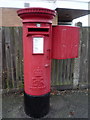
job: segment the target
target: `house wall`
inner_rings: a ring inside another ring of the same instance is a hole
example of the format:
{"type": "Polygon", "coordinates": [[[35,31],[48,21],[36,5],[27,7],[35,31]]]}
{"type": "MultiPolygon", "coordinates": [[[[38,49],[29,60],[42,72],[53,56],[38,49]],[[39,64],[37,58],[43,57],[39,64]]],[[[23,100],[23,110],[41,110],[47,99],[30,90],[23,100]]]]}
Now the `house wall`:
{"type": "MultiPolygon", "coordinates": [[[[0,22],[0,26],[22,26],[22,23],[20,17],[18,17],[17,12],[18,9],[16,8],[0,8],[0,18],[1,18],[0,22]]],[[[53,24],[56,25],[57,23],[57,15],[53,20],[53,24]]]]}

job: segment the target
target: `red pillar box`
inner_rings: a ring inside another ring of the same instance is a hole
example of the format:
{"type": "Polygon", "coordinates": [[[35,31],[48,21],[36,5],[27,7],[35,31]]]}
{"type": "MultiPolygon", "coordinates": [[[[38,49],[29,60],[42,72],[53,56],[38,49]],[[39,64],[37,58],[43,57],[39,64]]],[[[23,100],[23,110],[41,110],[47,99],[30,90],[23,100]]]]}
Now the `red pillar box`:
{"type": "Polygon", "coordinates": [[[74,58],[78,57],[79,41],[79,35],[80,37],[79,33],[79,29],[81,28],[72,26],[60,25],[56,25],[58,26],[53,26],[52,33],[52,59],[63,59],[74,58]]]}
{"type": "Polygon", "coordinates": [[[55,15],[55,11],[53,10],[48,9],[44,8],[28,8],[24,9],[21,9],[17,11],[18,15],[22,19],[23,25],[23,44],[24,62],[24,92],[25,90],[24,96],[25,110],[26,114],[32,117],[38,118],[42,117],[48,113],[49,109],[49,104],[50,88],[51,70],[51,49],[52,31],[52,19],[53,19],[55,15]]]}

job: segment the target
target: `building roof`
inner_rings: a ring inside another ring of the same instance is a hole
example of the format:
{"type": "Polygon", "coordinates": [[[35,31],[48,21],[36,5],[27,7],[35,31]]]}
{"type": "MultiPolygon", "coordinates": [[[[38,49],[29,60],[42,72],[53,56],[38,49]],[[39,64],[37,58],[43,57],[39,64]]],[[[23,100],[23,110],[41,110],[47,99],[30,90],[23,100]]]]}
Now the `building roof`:
{"type": "Polygon", "coordinates": [[[90,10],[84,10],[78,9],[74,9],[60,8],[56,8],[56,9],[58,16],[58,22],[71,22],[72,20],[83,16],[86,15],[90,14],[90,10]]]}

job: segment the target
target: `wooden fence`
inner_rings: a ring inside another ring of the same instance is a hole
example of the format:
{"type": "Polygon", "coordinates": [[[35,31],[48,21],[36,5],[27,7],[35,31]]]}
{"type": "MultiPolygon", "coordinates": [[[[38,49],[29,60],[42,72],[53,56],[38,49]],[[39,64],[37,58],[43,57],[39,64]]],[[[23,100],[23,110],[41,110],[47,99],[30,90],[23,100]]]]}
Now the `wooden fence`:
{"type": "MultiPolygon", "coordinates": [[[[63,89],[63,88],[67,89],[71,88],[70,89],[75,87],[84,86],[88,84],[88,68],[87,70],[88,62],[88,44],[90,32],[90,28],[84,27],[85,28],[81,28],[81,35],[79,51],[79,58],[68,59],[64,60],[52,60],[52,77],[51,84],[53,87],[57,87],[59,89],[63,89]]],[[[23,83],[24,85],[23,78],[24,78],[23,73],[23,59],[22,36],[22,28],[20,27],[3,27],[2,30],[2,67],[2,88],[4,89],[19,88],[23,88],[23,83]]]]}
{"type": "Polygon", "coordinates": [[[18,27],[3,27],[2,30],[2,56],[3,59],[2,64],[3,71],[2,80],[2,85],[3,89],[10,88],[19,88],[23,86],[23,62],[22,47],[22,28],[18,27]]]}

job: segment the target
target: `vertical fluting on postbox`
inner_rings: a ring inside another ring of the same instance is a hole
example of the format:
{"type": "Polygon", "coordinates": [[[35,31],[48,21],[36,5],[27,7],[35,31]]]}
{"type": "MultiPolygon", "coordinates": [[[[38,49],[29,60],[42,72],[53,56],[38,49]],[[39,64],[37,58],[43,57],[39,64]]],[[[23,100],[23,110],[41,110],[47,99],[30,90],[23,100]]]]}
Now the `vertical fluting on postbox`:
{"type": "Polygon", "coordinates": [[[24,8],[26,9],[21,9],[17,11],[18,15],[22,20],[23,24],[23,45],[24,63],[24,98],[25,110],[26,114],[32,117],[37,118],[43,117],[45,115],[49,112],[49,106],[50,88],[51,70],[51,48],[52,42],[51,44],[52,30],[52,20],[56,14],[54,10],[52,10],[44,8],[24,8]]]}

